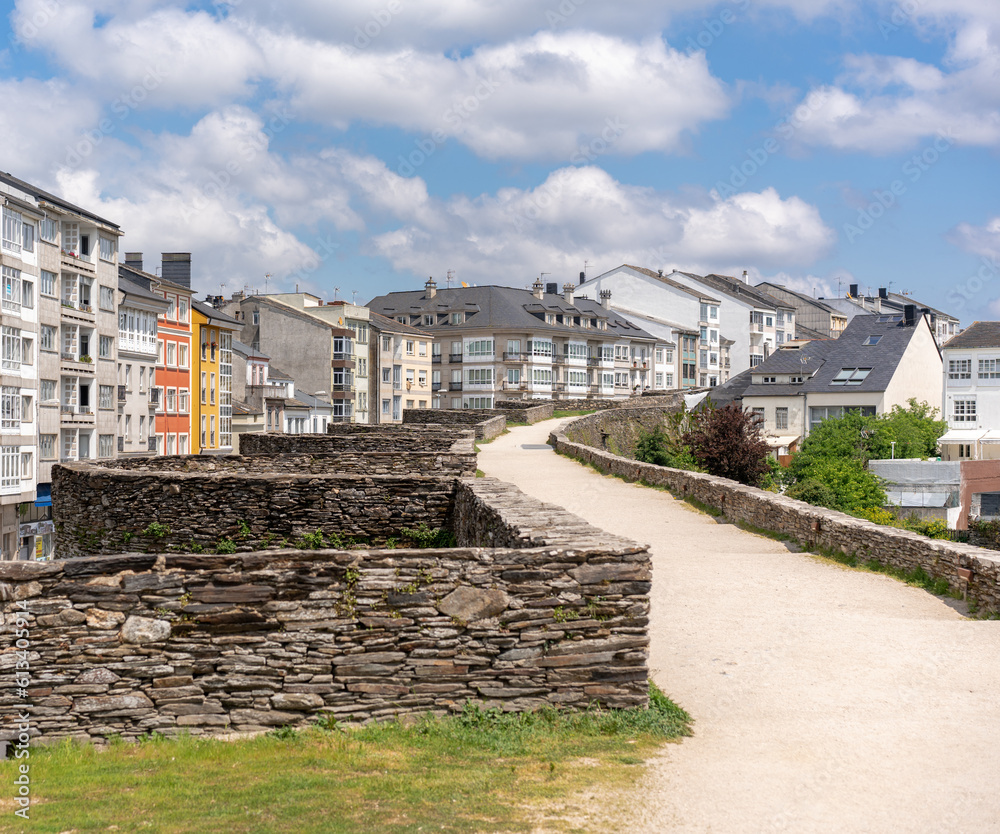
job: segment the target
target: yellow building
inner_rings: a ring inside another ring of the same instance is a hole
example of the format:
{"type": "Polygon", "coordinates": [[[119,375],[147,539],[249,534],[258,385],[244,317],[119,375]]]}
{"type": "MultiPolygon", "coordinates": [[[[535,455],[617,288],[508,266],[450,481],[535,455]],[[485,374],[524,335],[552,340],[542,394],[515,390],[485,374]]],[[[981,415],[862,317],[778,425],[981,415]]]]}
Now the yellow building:
{"type": "Polygon", "coordinates": [[[232,435],[232,342],[234,333],[242,327],[241,323],[203,302],[191,301],[192,343],[197,346],[193,353],[191,382],[194,393],[191,409],[192,425],[191,451],[195,454],[229,454],[233,452],[232,435]]]}

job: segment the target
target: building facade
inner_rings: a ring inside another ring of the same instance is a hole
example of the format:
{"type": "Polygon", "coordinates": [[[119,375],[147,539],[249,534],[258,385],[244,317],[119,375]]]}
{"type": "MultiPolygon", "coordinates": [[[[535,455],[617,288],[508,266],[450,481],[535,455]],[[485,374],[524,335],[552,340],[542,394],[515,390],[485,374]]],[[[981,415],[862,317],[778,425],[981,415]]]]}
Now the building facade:
{"type": "Polygon", "coordinates": [[[162,347],[162,340],[158,340],[158,317],[166,314],[168,303],[140,284],[123,275],[120,266],[119,278],[118,391],[101,388],[99,396],[102,407],[116,397],[118,404],[119,418],[118,451],[123,456],[151,456],[158,452],[156,419],[162,395],[157,385],[159,373],[158,344],[162,347]]]}
{"type": "Polygon", "coordinates": [[[233,339],[240,326],[239,322],[210,305],[194,300],[191,307],[192,333],[197,348],[192,359],[192,385],[197,384],[198,395],[192,404],[192,454],[231,454],[233,450],[232,429],[233,339]]]}
{"type": "Polygon", "coordinates": [[[947,461],[968,460],[1000,460],[1000,322],[974,322],[966,330],[947,341],[942,348],[943,360],[943,393],[941,402],[943,418],[947,421],[948,430],[939,440],[942,459],[947,461]]]}
{"type": "Polygon", "coordinates": [[[498,286],[438,289],[431,278],[422,291],[398,292],[380,296],[368,302],[372,311],[432,335],[432,387],[439,385],[431,406],[446,408],[490,408],[499,399],[532,399],[623,398],[652,387],[657,339],[609,307],[610,295],[603,296],[600,302],[575,295],[576,286],[565,284],[562,295],[546,291],[539,279],[530,291],[498,286]]]}
{"type": "Polygon", "coordinates": [[[440,360],[440,353],[435,353],[435,343],[432,336],[419,329],[375,313],[370,313],[371,341],[369,348],[369,365],[374,369],[370,381],[374,423],[401,423],[403,408],[420,409],[432,407],[435,398],[441,397],[440,362],[435,365],[435,357],[440,360]]]}
{"type": "Polygon", "coordinates": [[[122,233],[116,224],[7,174],[0,174],[0,195],[4,198],[1,246],[3,296],[0,314],[2,425],[0,432],[0,542],[4,559],[52,556],[53,530],[50,511],[51,470],[54,462],[116,458],[117,402],[101,400],[101,392],[115,391],[117,364],[118,241],[122,233]]]}

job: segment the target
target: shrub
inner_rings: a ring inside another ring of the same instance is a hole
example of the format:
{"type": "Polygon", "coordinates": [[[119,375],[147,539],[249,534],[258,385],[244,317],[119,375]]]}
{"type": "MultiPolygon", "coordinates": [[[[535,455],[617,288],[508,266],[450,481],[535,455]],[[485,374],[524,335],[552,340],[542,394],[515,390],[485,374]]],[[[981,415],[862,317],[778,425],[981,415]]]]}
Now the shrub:
{"type": "Polygon", "coordinates": [[[814,478],[808,478],[793,485],[787,489],[785,493],[788,497],[814,505],[834,509],[836,504],[836,497],[832,489],[824,483],[814,478]]]}
{"type": "Polygon", "coordinates": [[[693,456],[704,470],[715,476],[728,478],[755,487],[770,468],[767,462],[771,450],[761,434],[762,421],[760,417],[733,404],[718,409],[710,405],[691,415],[691,429],[682,436],[682,442],[689,447],[693,456]]]}

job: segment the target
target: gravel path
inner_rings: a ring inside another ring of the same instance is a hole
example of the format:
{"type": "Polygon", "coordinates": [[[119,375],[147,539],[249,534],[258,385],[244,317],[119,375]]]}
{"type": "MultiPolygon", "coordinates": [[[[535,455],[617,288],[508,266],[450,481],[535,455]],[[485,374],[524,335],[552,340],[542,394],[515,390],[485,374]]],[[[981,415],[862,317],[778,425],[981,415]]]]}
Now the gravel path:
{"type": "Polygon", "coordinates": [[[625,820],[594,822],[591,831],[668,832],[862,832],[896,834],[903,832],[1000,832],[1000,622],[967,620],[944,600],[878,575],[846,569],[712,519],[665,493],[604,476],[548,450],[529,447],[544,443],[557,420],[517,428],[481,448],[479,468],[540,499],[560,505],[611,532],[652,544],[653,574],[650,666],[657,684],[695,717],[695,736],[668,748],[651,766],[625,820]]]}

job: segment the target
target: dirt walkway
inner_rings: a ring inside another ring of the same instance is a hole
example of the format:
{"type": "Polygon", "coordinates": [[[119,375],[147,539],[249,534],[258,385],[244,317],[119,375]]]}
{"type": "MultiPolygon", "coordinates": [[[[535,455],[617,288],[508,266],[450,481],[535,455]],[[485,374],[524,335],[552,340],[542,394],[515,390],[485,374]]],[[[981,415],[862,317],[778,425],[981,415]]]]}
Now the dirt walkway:
{"type": "Polygon", "coordinates": [[[593,831],[666,832],[868,832],[872,834],[1000,832],[1000,621],[969,621],[938,598],[879,575],[849,570],[788,549],[782,544],[715,521],[662,492],[609,478],[541,447],[557,420],[515,429],[482,448],[479,468],[542,500],[555,503],[612,532],[652,544],[654,572],[650,666],[657,684],[696,718],[695,737],[671,746],[652,765],[627,821],[594,824],[593,831]]]}

